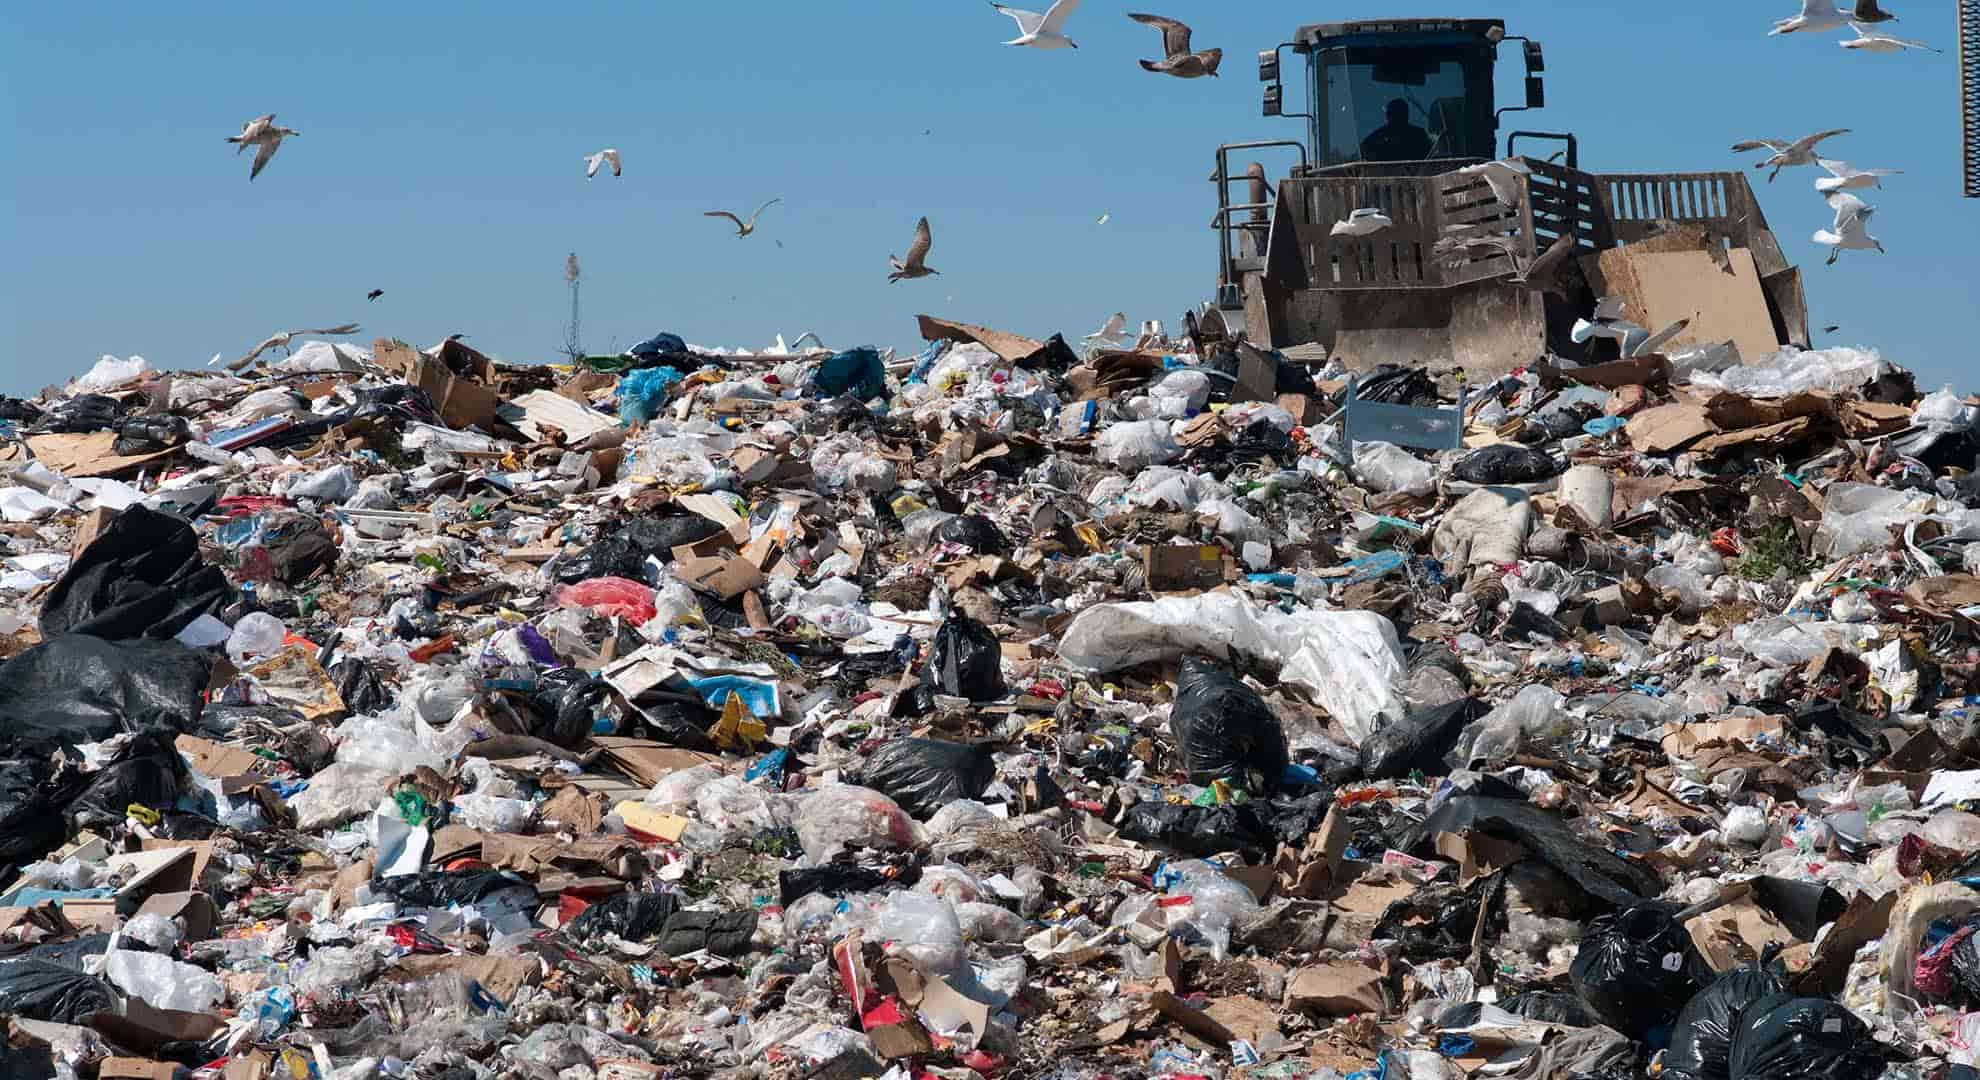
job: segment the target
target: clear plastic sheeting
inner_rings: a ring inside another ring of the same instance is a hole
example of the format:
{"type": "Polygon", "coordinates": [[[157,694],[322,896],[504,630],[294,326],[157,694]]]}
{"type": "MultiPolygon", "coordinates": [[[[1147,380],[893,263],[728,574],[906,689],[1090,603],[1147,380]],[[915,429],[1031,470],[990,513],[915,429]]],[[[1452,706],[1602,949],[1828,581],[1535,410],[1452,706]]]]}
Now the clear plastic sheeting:
{"type": "Polygon", "coordinates": [[[1725,368],[1721,371],[1692,370],[1689,383],[1695,390],[1728,392],[1763,398],[1780,397],[1809,391],[1854,392],[1893,369],[1876,350],[1846,347],[1803,351],[1790,348],[1759,363],[1725,368]]]}

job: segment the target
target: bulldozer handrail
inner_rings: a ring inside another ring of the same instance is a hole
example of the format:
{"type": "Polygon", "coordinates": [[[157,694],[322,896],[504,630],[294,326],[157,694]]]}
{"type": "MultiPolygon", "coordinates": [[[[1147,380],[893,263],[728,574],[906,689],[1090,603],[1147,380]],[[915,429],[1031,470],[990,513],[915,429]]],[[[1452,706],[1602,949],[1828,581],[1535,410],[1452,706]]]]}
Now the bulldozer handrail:
{"type": "MultiPolygon", "coordinates": [[[[1229,185],[1233,178],[1228,167],[1228,156],[1231,151],[1284,147],[1291,147],[1299,153],[1301,175],[1311,167],[1306,144],[1298,140],[1276,139],[1232,143],[1220,145],[1217,150],[1217,168],[1212,181],[1218,188],[1218,214],[1211,225],[1219,234],[1219,257],[1220,283],[1227,284],[1231,282],[1230,232],[1232,228],[1228,212],[1234,208],[1230,202],[1229,185]]],[[[1271,211],[1272,204],[1261,205],[1247,204],[1242,209],[1271,211]]]]}

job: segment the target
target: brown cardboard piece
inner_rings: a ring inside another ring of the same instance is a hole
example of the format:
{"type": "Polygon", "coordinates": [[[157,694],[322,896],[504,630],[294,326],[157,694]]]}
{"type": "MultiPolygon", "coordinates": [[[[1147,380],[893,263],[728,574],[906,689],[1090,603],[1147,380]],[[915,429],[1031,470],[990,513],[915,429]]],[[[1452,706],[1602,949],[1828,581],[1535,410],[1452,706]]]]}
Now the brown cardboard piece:
{"type": "Polygon", "coordinates": [[[989,349],[1003,359],[1015,364],[1044,349],[1044,343],[1018,335],[970,324],[955,322],[924,314],[918,316],[919,332],[925,341],[947,340],[962,343],[978,343],[989,349]]]}
{"type": "Polygon", "coordinates": [[[1715,433],[1716,429],[1701,406],[1685,403],[1673,403],[1647,409],[1633,416],[1626,425],[1625,431],[1633,447],[1644,453],[1662,454],[1681,449],[1702,438],[1715,433]]]}
{"type": "Polygon", "coordinates": [[[238,1052],[231,1056],[222,1074],[222,1080],[266,1080],[272,1068],[272,1057],[265,1052],[255,1048],[238,1052]]]}
{"type": "Polygon", "coordinates": [[[1786,947],[1796,943],[1795,937],[1779,920],[1749,898],[1743,898],[1694,918],[1685,926],[1701,957],[1717,972],[1723,973],[1758,957],[1769,944],[1777,944],[1786,947]]]}
{"type": "Polygon", "coordinates": [[[448,426],[457,429],[478,427],[485,431],[493,426],[502,398],[497,392],[484,385],[456,377],[442,361],[421,355],[413,364],[412,375],[406,380],[427,393],[433,399],[437,411],[448,426]]]}
{"type": "Polygon", "coordinates": [[[1149,1001],[1161,1015],[1173,1021],[1186,1032],[1220,1049],[1226,1048],[1235,1037],[1231,1031],[1207,1012],[1192,1007],[1173,994],[1165,991],[1158,991],[1149,995],[1149,1001]]]}
{"type": "Polygon", "coordinates": [[[1518,844],[1498,839],[1482,833],[1447,833],[1437,833],[1434,843],[1438,854],[1458,864],[1458,885],[1467,889],[1475,880],[1527,858],[1528,852],[1518,844]]]}
{"type": "Polygon", "coordinates": [[[703,764],[719,762],[720,758],[716,755],[666,746],[654,740],[620,736],[592,736],[592,745],[602,748],[611,762],[636,781],[649,789],[661,779],[677,771],[703,764]]]}
{"type": "Polygon", "coordinates": [[[1147,588],[1153,592],[1172,592],[1213,589],[1227,581],[1225,556],[1222,548],[1214,545],[1165,545],[1144,545],[1142,559],[1147,588]]]}
{"type": "Polygon", "coordinates": [[[1744,247],[1727,250],[1729,274],[1702,246],[1718,242],[1696,226],[1680,226],[1663,236],[1581,257],[1581,264],[1596,295],[1622,298],[1627,319],[1654,332],[1684,318],[1692,323],[1665,345],[1667,353],[1692,345],[1734,341],[1741,356],[1755,362],[1780,350],[1752,252],[1744,247]]]}
{"type": "Polygon", "coordinates": [[[203,775],[218,780],[257,775],[265,764],[264,759],[242,748],[225,746],[196,736],[182,734],[175,738],[175,748],[192,762],[193,767],[203,775]]]}
{"type": "MultiPolygon", "coordinates": [[[[121,1046],[140,1051],[156,1051],[169,1042],[203,1042],[224,1028],[225,1022],[210,1013],[158,1009],[133,996],[123,1012],[99,1011],[89,1017],[89,1026],[121,1046]]],[[[139,1072],[116,1075],[146,1076],[151,1074],[139,1072]]]]}
{"type": "Polygon", "coordinates": [[[1337,963],[1299,968],[1288,983],[1287,1006],[1318,1016],[1344,1016],[1368,1013],[1380,1015],[1388,1011],[1389,1003],[1384,977],[1380,972],[1359,964],[1337,963]]]}
{"type": "Polygon", "coordinates": [[[43,465],[71,479],[87,477],[107,477],[129,472],[172,457],[180,452],[177,448],[139,455],[118,455],[113,450],[117,437],[113,430],[89,433],[62,433],[27,436],[26,443],[43,465]]]}
{"type": "Polygon", "coordinates": [[[185,927],[185,941],[201,941],[209,939],[218,920],[218,913],[210,898],[204,892],[184,891],[171,893],[157,893],[148,898],[138,909],[137,914],[157,914],[169,919],[182,919],[185,927]]]}
{"type": "Polygon", "coordinates": [[[179,1067],[175,1063],[128,1057],[109,1057],[98,1066],[99,1080],[174,1080],[179,1067]]]}
{"type": "Polygon", "coordinates": [[[119,511],[106,507],[99,506],[84,516],[72,537],[70,553],[72,559],[78,557],[87,547],[108,525],[117,515],[119,511]]]}
{"type": "Polygon", "coordinates": [[[676,561],[673,572],[686,584],[724,599],[729,599],[749,590],[760,588],[768,583],[768,579],[758,568],[742,557],[710,557],[676,561]]]}

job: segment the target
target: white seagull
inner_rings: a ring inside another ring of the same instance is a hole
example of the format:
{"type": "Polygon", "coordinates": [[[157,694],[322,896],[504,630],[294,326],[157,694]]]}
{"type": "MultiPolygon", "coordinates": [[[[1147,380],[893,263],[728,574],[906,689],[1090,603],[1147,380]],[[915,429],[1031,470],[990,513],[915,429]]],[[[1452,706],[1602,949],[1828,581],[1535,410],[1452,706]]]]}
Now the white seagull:
{"type": "Polygon", "coordinates": [[[299,131],[273,125],[274,114],[266,114],[244,123],[241,134],[227,138],[228,142],[237,144],[237,155],[249,145],[257,145],[257,153],[252,165],[250,176],[251,181],[263,170],[277,150],[285,136],[300,135],[299,131]]]}
{"type": "Polygon", "coordinates": [[[1020,31],[1020,36],[1003,44],[1011,46],[1026,46],[1046,50],[1069,48],[1078,49],[1077,44],[1062,33],[1068,17],[1078,8],[1081,0],[1057,0],[1044,15],[992,2],[991,6],[997,11],[1014,19],[1020,31]]]}
{"type": "Polygon", "coordinates": [[[1875,209],[1848,192],[1839,191],[1827,195],[1827,203],[1836,211],[1832,229],[1815,231],[1812,238],[1815,243],[1831,246],[1831,252],[1825,263],[1833,266],[1843,250],[1876,250],[1880,253],[1884,252],[1882,244],[1868,233],[1867,224],[1875,209]]]}
{"type": "Polygon", "coordinates": [[[1899,38],[1882,31],[1866,31],[1861,24],[1851,23],[1857,37],[1839,42],[1842,48],[1875,53],[1895,53],[1914,48],[1940,54],[1943,50],[1915,40],[1899,38]]]}
{"type": "Polygon", "coordinates": [[[1773,151],[1772,156],[1755,164],[1754,169],[1774,167],[1767,180],[1771,183],[1780,170],[1787,167],[1816,164],[1815,145],[1830,137],[1848,133],[1851,129],[1832,129],[1806,136],[1792,142],[1770,139],[1746,140],[1732,145],[1732,152],[1745,152],[1763,148],[1773,151]]]}
{"type": "Polygon", "coordinates": [[[1803,0],[1800,15],[1776,21],[1768,36],[1799,32],[1822,33],[1838,29],[1850,21],[1848,16],[1836,8],[1834,0],[1803,0]]]}
{"type": "Polygon", "coordinates": [[[1378,209],[1370,208],[1354,209],[1348,218],[1334,223],[1330,231],[1331,236],[1347,235],[1357,237],[1362,237],[1393,226],[1393,221],[1378,209]]]}
{"type": "Polygon", "coordinates": [[[603,165],[609,164],[614,177],[621,176],[621,160],[619,151],[614,148],[607,148],[583,158],[587,165],[586,173],[587,179],[595,177],[603,165]]]}
{"type": "Polygon", "coordinates": [[[1110,316],[1099,330],[1084,337],[1081,343],[1086,345],[1103,344],[1116,345],[1125,338],[1127,320],[1124,312],[1117,312],[1110,316]]]}
{"type": "Polygon", "coordinates": [[[1516,210],[1521,206],[1523,188],[1520,182],[1522,178],[1530,176],[1532,171],[1522,162],[1510,159],[1489,161],[1456,170],[1463,175],[1483,177],[1500,203],[1510,210],[1516,210]]]}
{"type": "Polygon", "coordinates": [[[229,369],[238,371],[253,363],[264,351],[273,348],[281,348],[286,352],[290,351],[290,343],[294,337],[305,335],[348,335],[358,332],[359,324],[347,323],[330,328],[314,329],[296,329],[279,332],[262,341],[241,358],[228,365],[229,369]]]}
{"type": "Polygon", "coordinates": [[[726,218],[734,223],[738,230],[738,239],[745,238],[755,232],[757,222],[763,212],[771,206],[781,202],[781,198],[773,198],[759,207],[746,223],[731,211],[715,211],[705,212],[703,216],[726,218]]]}
{"type": "Polygon", "coordinates": [[[1814,185],[1817,191],[1826,194],[1842,190],[1881,187],[1881,177],[1900,174],[1904,170],[1886,169],[1858,169],[1847,162],[1831,159],[1817,158],[1818,164],[1832,175],[1817,179],[1814,185]]]}

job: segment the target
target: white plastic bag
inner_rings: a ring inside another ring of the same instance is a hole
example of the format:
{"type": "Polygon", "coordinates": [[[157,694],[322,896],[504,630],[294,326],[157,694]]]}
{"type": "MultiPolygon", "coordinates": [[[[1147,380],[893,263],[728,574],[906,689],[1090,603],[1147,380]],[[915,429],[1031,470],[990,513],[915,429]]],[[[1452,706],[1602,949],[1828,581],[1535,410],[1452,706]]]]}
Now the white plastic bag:
{"type": "Polygon", "coordinates": [[[926,969],[943,976],[954,976],[966,970],[968,957],[962,929],[954,907],[945,898],[911,890],[903,890],[889,894],[877,913],[873,932],[875,937],[888,947],[905,953],[926,969]]]}
{"type": "Polygon", "coordinates": [[[143,357],[134,355],[127,360],[120,360],[112,355],[104,354],[89,372],[78,378],[74,385],[77,392],[99,392],[121,386],[151,370],[149,363],[143,357]]]}
{"type": "Polygon", "coordinates": [[[1358,482],[1377,493],[1402,493],[1412,495],[1428,495],[1436,490],[1436,474],[1433,466],[1394,444],[1383,442],[1356,442],[1353,448],[1353,470],[1358,482]]]}
{"type": "Polygon", "coordinates": [[[892,799],[877,791],[853,785],[832,784],[802,795],[793,825],[805,853],[803,863],[809,867],[823,866],[848,847],[914,847],[920,839],[919,827],[892,799]]]}
{"type": "Polygon", "coordinates": [[[176,961],[167,955],[119,948],[114,938],[104,960],[104,975],[120,989],[157,1009],[204,1012],[224,999],[224,990],[218,979],[205,969],[176,961]]]}
{"type": "Polygon", "coordinates": [[[1115,424],[1102,432],[1094,441],[1094,456],[1099,460],[1128,472],[1137,472],[1151,465],[1165,463],[1181,456],[1183,448],[1174,439],[1170,420],[1156,419],[1115,424]]]}

